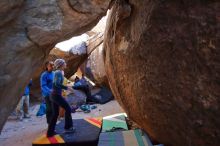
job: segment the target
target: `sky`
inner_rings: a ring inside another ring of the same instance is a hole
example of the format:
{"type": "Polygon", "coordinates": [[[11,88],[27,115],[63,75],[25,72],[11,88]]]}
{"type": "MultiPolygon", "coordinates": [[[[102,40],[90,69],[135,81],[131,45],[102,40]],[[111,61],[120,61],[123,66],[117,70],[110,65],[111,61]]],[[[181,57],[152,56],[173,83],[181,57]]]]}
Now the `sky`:
{"type": "Polygon", "coordinates": [[[84,41],[84,42],[88,40],[89,36],[88,35],[84,33],[85,34],[79,35],[81,36],[72,37],[71,39],[61,42],[55,45],[57,46],[54,47],[58,48],[63,51],[67,52],[74,46],[84,41]]]}
{"type": "MultiPolygon", "coordinates": [[[[84,42],[88,40],[89,38],[89,36],[85,33],[79,36],[73,37],[70,39],[59,43],[55,45],[55,48],[58,48],[63,51],[67,52],[74,46],[78,44],[79,44],[84,41],[84,42]]],[[[94,28],[90,31],[99,32],[104,32],[106,24],[107,16],[109,12],[107,12],[107,15],[102,18],[95,27],[92,27],[94,28]]]]}

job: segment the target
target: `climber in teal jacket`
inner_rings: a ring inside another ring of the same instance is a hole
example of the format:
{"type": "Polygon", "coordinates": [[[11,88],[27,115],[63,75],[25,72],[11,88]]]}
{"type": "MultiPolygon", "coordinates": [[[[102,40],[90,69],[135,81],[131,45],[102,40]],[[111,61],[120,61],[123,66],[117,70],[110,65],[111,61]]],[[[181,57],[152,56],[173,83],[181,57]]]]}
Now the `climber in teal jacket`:
{"type": "Polygon", "coordinates": [[[54,73],[54,77],[52,91],[53,89],[51,96],[50,95],[50,99],[52,102],[52,108],[53,114],[48,126],[47,137],[51,137],[55,135],[56,134],[55,129],[56,124],[59,113],[59,107],[60,107],[64,108],[65,112],[65,121],[64,128],[66,133],[71,133],[75,131],[75,129],[73,126],[73,124],[71,114],[71,110],[70,106],[67,102],[62,95],[62,90],[68,90],[72,91],[73,90],[72,87],[68,87],[63,85],[64,75],[64,69],[66,68],[66,64],[65,60],[61,59],[56,59],[54,63],[54,66],[56,70],[54,73]]]}

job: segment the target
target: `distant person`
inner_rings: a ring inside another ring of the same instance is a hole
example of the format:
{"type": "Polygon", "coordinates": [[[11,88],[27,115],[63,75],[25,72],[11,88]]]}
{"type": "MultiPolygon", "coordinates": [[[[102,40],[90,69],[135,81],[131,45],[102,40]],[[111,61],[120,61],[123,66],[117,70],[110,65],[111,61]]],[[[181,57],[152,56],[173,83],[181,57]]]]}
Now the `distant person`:
{"type": "Polygon", "coordinates": [[[62,90],[68,90],[72,91],[73,89],[70,87],[65,86],[63,85],[64,77],[64,70],[66,67],[66,65],[65,60],[61,59],[56,59],[54,63],[54,66],[56,70],[54,73],[54,77],[52,91],[50,98],[52,102],[52,110],[53,112],[52,117],[49,123],[47,134],[47,137],[51,137],[55,135],[56,134],[55,129],[56,124],[59,113],[59,107],[61,107],[65,109],[65,124],[64,126],[65,132],[74,132],[75,130],[74,126],[73,128],[73,123],[71,115],[71,109],[69,105],[62,95],[62,90]]]}
{"type": "Polygon", "coordinates": [[[84,77],[83,73],[82,76],[81,80],[77,75],[74,81],[73,89],[79,90],[83,91],[86,95],[87,97],[86,102],[87,102],[91,101],[92,97],[90,89],[88,83],[84,77]]]}
{"type": "Polygon", "coordinates": [[[24,117],[25,118],[30,118],[29,111],[29,98],[30,98],[29,96],[30,92],[30,88],[32,85],[32,79],[31,79],[28,84],[25,88],[25,90],[23,96],[22,96],[16,109],[18,118],[22,121],[24,117]],[[24,109],[24,108],[26,104],[26,109],[24,109]]]}
{"type": "Polygon", "coordinates": [[[52,113],[52,104],[50,100],[50,95],[52,92],[52,87],[54,75],[53,69],[54,63],[52,61],[49,61],[45,62],[45,70],[41,75],[40,81],[41,89],[44,102],[45,100],[46,106],[46,115],[47,123],[49,124],[50,119],[51,121],[52,113]]]}

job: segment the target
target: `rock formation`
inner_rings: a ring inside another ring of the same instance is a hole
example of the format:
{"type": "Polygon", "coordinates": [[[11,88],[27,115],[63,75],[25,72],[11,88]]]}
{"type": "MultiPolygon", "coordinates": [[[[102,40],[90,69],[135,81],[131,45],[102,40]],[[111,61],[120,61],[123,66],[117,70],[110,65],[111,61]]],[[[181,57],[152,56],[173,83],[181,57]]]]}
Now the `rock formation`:
{"type": "Polygon", "coordinates": [[[82,64],[80,68],[82,72],[83,73],[97,85],[107,85],[108,87],[108,82],[105,71],[104,62],[104,55],[103,40],[104,38],[103,33],[97,33],[93,38],[88,41],[88,49],[87,47],[88,56],[87,60],[82,64]]]}
{"type": "Polygon", "coordinates": [[[34,73],[42,64],[49,54],[50,49],[52,49],[56,43],[73,36],[91,29],[105,14],[110,4],[110,0],[92,0],[88,1],[72,0],[64,0],[60,1],[52,0],[27,0],[29,1],[19,0],[15,1],[1,0],[0,3],[1,8],[0,13],[1,18],[0,29],[1,36],[0,37],[0,68],[1,66],[0,75],[0,113],[1,117],[0,122],[0,129],[1,129],[9,114],[15,107],[24,90],[24,88],[28,81],[34,73]]]}
{"type": "Polygon", "coordinates": [[[189,146],[194,145],[199,146],[212,145],[219,146],[220,132],[220,61],[220,3],[216,0],[211,1],[197,0],[192,1],[188,0],[181,1],[159,0],[154,1],[150,0],[132,0],[126,1],[121,0],[114,3],[107,25],[106,34],[104,41],[104,46],[106,50],[105,62],[107,75],[112,90],[115,96],[127,112],[130,118],[136,122],[148,132],[153,139],[158,140],[166,145],[181,146],[189,146]]]}
{"type": "Polygon", "coordinates": [[[97,85],[108,85],[107,77],[106,74],[104,64],[104,55],[103,57],[104,51],[103,44],[100,44],[91,54],[81,68],[85,75],[89,78],[97,85]]]}
{"type": "MultiPolygon", "coordinates": [[[[220,4],[218,0],[192,0],[177,1],[173,0],[114,0],[113,7],[109,19],[104,43],[105,53],[105,65],[107,76],[114,94],[129,116],[133,120],[145,129],[153,139],[168,145],[183,146],[197,145],[201,146],[206,145],[219,145],[220,131],[220,98],[220,49],[220,4]]],[[[22,0],[13,1],[1,0],[0,3],[1,8],[0,13],[1,18],[0,27],[0,68],[0,113],[1,117],[0,122],[0,129],[1,129],[9,114],[13,110],[22,94],[25,86],[33,74],[42,64],[55,44],[60,41],[91,29],[106,12],[110,4],[110,0],[92,0],[88,1],[74,0],[30,0],[26,1],[22,0]]]]}
{"type": "Polygon", "coordinates": [[[91,31],[92,32],[93,32],[98,35],[92,37],[95,39],[90,39],[88,43],[89,44],[90,44],[87,50],[87,53],[88,51],[90,55],[89,55],[87,60],[82,64],[80,68],[83,73],[91,80],[97,85],[104,86],[109,86],[105,70],[104,65],[104,54],[103,41],[104,37],[103,36],[103,32],[105,31],[107,16],[108,18],[108,12],[107,15],[102,18],[99,22],[91,31]]]}

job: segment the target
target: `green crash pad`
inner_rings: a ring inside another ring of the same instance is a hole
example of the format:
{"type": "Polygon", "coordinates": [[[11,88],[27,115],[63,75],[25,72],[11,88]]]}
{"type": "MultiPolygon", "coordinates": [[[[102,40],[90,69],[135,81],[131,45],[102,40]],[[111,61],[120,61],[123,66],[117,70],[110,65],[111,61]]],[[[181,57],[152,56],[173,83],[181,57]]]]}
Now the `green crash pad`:
{"type": "Polygon", "coordinates": [[[109,116],[103,118],[102,131],[103,132],[111,132],[121,130],[128,130],[128,128],[125,118],[125,114],[123,113],[121,114],[117,114],[109,116]]]}
{"type": "Polygon", "coordinates": [[[120,131],[114,132],[105,132],[100,134],[99,139],[98,146],[153,146],[149,138],[146,133],[139,129],[135,129],[137,130],[120,131]]]}

